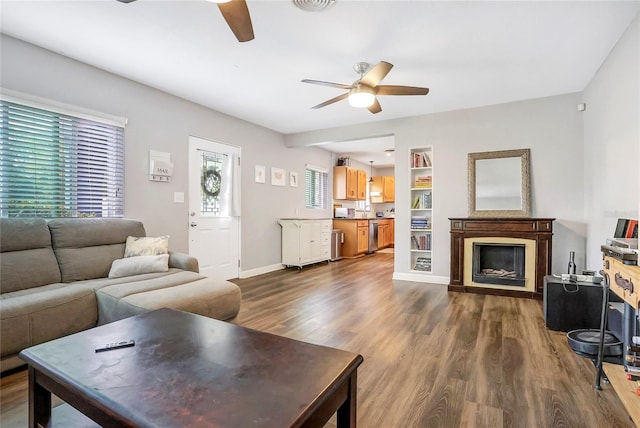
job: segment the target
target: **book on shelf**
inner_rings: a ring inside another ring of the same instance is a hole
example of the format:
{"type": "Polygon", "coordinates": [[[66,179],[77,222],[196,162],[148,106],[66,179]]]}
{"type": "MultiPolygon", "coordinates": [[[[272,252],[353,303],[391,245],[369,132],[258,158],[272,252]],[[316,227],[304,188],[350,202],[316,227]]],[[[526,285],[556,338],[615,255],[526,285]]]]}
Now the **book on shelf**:
{"type": "Polygon", "coordinates": [[[411,238],[412,244],[412,248],[418,250],[424,250],[431,251],[431,234],[426,234],[424,235],[412,235],[411,238]]]}
{"type": "Polygon", "coordinates": [[[428,230],[432,228],[430,227],[429,226],[429,222],[411,222],[411,228],[414,229],[423,229],[428,230]]]}
{"type": "Polygon", "coordinates": [[[432,163],[429,154],[425,152],[414,152],[413,154],[412,165],[413,168],[430,167],[432,166],[432,163]]]}
{"type": "Polygon", "coordinates": [[[415,197],[412,204],[412,209],[431,209],[432,207],[432,202],[431,193],[429,192],[427,193],[423,193],[420,195],[415,196],[415,197]]]}
{"type": "Polygon", "coordinates": [[[429,257],[417,257],[414,266],[414,270],[427,271],[431,271],[431,258],[429,257]]]}
{"type": "Polygon", "coordinates": [[[638,238],[638,220],[634,220],[630,219],[628,222],[627,227],[625,233],[625,238],[638,238]]]}
{"type": "Polygon", "coordinates": [[[613,238],[622,238],[625,236],[628,219],[618,218],[616,227],[613,238]]]}
{"type": "Polygon", "coordinates": [[[425,216],[412,216],[411,219],[411,228],[414,229],[430,229],[431,223],[430,218],[429,218],[425,216]]]}
{"type": "Polygon", "coordinates": [[[412,204],[412,209],[417,209],[421,208],[420,205],[420,196],[416,196],[412,204]]]}
{"type": "Polygon", "coordinates": [[[414,179],[414,187],[419,188],[432,188],[432,176],[430,175],[425,175],[421,176],[416,176],[414,179]]]}
{"type": "Polygon", "coordinates": [[[614,234],[614,238],[638,238],[638,220],[636,219],[618,218],[617,223],[614,234]]]}

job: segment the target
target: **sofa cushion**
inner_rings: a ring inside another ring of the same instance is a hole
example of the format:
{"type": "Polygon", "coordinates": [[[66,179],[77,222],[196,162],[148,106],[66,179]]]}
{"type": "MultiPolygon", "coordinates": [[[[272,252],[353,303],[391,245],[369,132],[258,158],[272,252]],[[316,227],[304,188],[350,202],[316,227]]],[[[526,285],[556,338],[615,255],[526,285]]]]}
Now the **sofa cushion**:
{"type": "Polygon", "coordinates": [[[49,225],[53,247],[59,264],[63,282],[68,282],[106,277],[108,276],[113,260],[123,258],[126,239],[130,236],[145,236],[145,229],[140,221],[127,219],[103,218],[99,219],[57,219],[49,221],[49,225]]]}
{"type": "Polygon", "coordinates": [[[49,248],[52,246],[51,241],[51,237],[46,220],[39,218],[0,218],[0,231],[2,239],[0,241],[0,252],[18,251],[37,248],[49,248]]]}
{"type": "Polygon", "coordinates": [[[0,294],[0,348],[2,356],[10,355],[28,347],[93,327],[97,321],[97,306],[95,293],[91,288],[70,284],[57,283],[38,287],[0,294]]]}
{"type": "Polygon", "coordinates": [[[165,235],[166,236],[154,237],[136,237],[130,236],[126,238],[124,258],[139,256],[150,256],[155,255],[168,254],[169,236],[165,235]]]}
{"type": "Polygon", "coordinates": [[[168,272],[160,272],[136,275],[131,277],[124,277],[111,279],[107,277],[73,282],[75,284],[97,290],[108,286],[120,284],[127,284],[136,282],[149,280],[181,272],[181,269],[169,268],[168,272]]]}
{"type": "Polygon", "coordinates": [[[110,278],[117,278],[157,272],[166,272],[169,268],[168,266],[169,254],[162,254],[160,255],[137,256],[114,260],[108,276],[110,278]]]}
{"type": "Polygon", "coordinates": [[[169,307],[220,319],[227,319],[236,315],[240,305],[240,290],[238,286],[228,281],[211,279],[192,272],[171,269],[167,274],[133,282],[112,284],[99,288],[96,293],[99,311],[99,324],[111,322],[151,310],[163,307],[169,307]]]}
{"type": "Polygon", "coordinates": [[[45,219],[0,218],[0,225],[0,292],[5,293],[60,282],[61,275],[55,255],[51,245],[51,237],[45,219]]]}

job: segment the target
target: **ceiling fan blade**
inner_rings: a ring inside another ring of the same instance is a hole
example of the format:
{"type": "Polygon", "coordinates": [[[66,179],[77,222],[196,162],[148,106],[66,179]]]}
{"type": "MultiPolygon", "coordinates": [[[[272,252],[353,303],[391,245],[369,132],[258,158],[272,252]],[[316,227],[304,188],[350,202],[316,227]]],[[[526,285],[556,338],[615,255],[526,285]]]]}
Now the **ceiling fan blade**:
{"type": "Polygon", "coordinates": [[[307,83],[326,86],[338,88],[343,89],[351,89],[353,85],[349,85],[337,83],[322,81],[307,79],[303,79],[302,82],[307,83]]]}
{"type": "Polygon", "coordinates": [[[360,81],[360,82],[372,87],[376,86],[389,72],[393,66],[393,65],[385,61],[381,61],[364,75],[360,81]]]}
{"type": "Polygon", "coordinates": [[[377,98],[375,98],[374,101],[374,103],[370,106],[368,108],[369,111],[374,114],[381,112],[382,110],[381,106],[377,98]]]}
{"type": "Polygon", "coordinates": [[[218,3],[218,6],[224,18],[239,42],[246,42],[254,39],[254,34],[251,20],[248,8],[245,0],[233,0],[225,3],[218,3]]]}
{"type": "Polygon", "coordinates": [[[318,109],[323,107],[334,103],[347,98],[349,94],[345,93],[326,101],[322,103],[312,107],[312,109],[318,109]]]}
{"type": "Polygon", "coordinates": [[[136,0],[116,0],[123,3],[130,3],[136,0]]]}
{"type": "Polygon", "coordinates": [[[376,91],[377,95],[427,95],[430,89],[426,88],[406,86],[390,85],[380,85],[376,87],[376,91]]]}

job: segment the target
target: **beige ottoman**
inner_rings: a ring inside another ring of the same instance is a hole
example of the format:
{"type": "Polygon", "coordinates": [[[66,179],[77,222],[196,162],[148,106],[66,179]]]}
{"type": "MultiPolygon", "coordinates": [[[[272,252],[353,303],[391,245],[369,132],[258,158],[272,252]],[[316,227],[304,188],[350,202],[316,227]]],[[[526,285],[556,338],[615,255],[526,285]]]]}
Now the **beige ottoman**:
{"type": "Polygon", "coordinates": [[[235,317],[240,310],[241,292],[238,286],[228,281],[209,278],[193,272],[172,269],[165,275],[139,281],[110,285],[96,290],[99,317],[98,324],[100,325],[143,313],[148,311],[166,307],[201,315],[220,320],[226,320],[235,317]]]}

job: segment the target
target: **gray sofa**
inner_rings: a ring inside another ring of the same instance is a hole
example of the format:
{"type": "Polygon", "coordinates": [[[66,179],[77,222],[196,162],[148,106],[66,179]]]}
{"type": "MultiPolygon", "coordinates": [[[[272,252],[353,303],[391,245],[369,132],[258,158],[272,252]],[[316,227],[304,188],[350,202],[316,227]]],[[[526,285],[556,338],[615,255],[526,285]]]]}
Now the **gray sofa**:
{"type": "Polygon", "coordinates": [[[239,311],[241,295],[239,287],[231,282],[204,277],[198,274],[198,260],[185,254],[169,253],[168,271],[142,274],[117,278],[108,278],[113,261],[123,258],[127,236],[144,237],[146,233],[141,222],[127,219],[10,219],[2,218],[0,222],[0,372],[25,364],[16,356],[22,349],[66,335],[162,307],[169,307],[223,320],[235,317],[239,311]]]}

